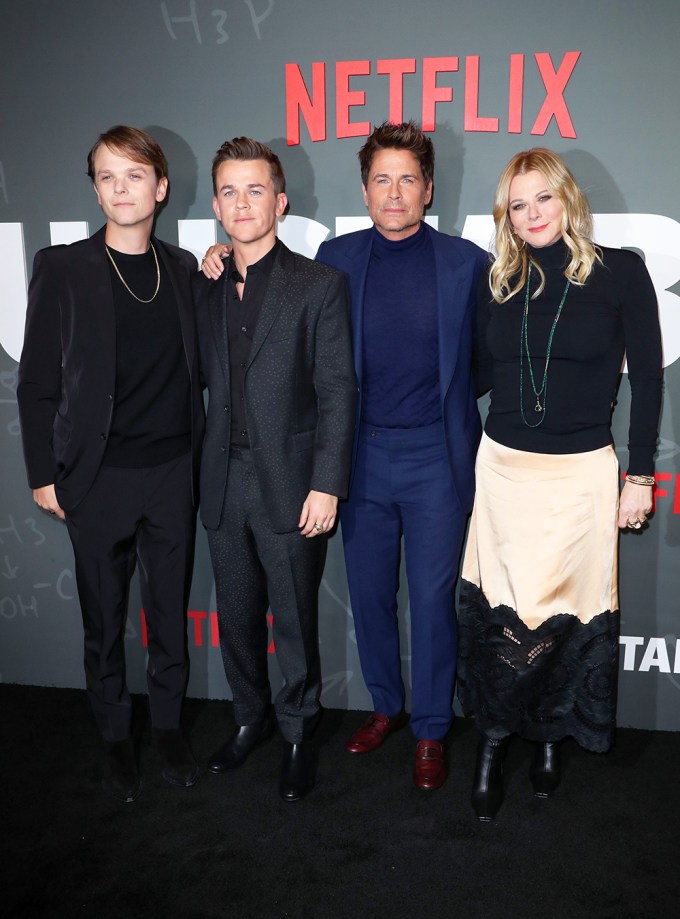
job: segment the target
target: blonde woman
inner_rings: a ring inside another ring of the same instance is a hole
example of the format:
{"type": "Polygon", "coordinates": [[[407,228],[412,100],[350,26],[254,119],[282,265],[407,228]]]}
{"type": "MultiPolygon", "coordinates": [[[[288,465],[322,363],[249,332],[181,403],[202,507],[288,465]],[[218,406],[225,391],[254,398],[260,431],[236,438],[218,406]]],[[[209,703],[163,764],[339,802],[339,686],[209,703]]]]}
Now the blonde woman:
{"type": "Polygon", "coordinates": [[[656,296],[642,258],[629,251],[597,247],[592,240],[592,220],[588,203],[562,159],[549,149],[537,148],[514,156],[501,176],[494,200],[497,257],[480,287],[478,329],[482,386],[491,390],[491,403],[477,462],[477,493],[464,562],[460,609],[459,695],[465,712],[472,714],[481,734],[472,797],[478,819],[492,820],[503,800],[502,762],[509,737],[514,734],[537,743],[530,774],[536,796],[548,797],[560,782],[559,742],[570,735],[585,749],[602,752],[610,748],[615,722],[619,621],[617,587],[617,528],[641,531],[652,508],[653,460],[656,446],[662,382],[661,345],[656,296]],[[619,472],[609,425],[625,354],[632,392],[627,479],[619,496],[619,472]]]}

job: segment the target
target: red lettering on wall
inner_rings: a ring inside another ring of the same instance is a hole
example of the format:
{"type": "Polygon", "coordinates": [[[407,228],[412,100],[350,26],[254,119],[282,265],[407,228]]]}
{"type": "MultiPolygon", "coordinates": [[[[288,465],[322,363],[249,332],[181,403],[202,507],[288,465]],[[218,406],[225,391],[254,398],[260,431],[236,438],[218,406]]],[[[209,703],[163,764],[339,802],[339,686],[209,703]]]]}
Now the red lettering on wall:
{"type": "Polygon", "coordinates": [[[524,54],[511,54],[510,59],[509,88],[508,99],[508,132],[521,134],[522,128],[523,89],[524,81],[524,54]]]}
{"type": "MultiPolygon", "coordinates": [[[[273,636],[268,646],[267,653],[270,654],[274,654],[275,652],[274,640],[273,636]]],[[[270,612],[267,615],[267,620],[270,630],[273,630],[273,616],[270,612]]]]}
{"type": "Polygon", "coordinates": [[[365,106],[365,92],[361,90],[350,90],[349,83],[351,76],[370,75],[370,61],[358,61],[336,62],[336,137],[340,138],[369,135],[371,129],[369,121],[353,123],[349,121],[349,109],[353,106],[365,106]]]}
{"type": "Polygon", "coordinates": [[[438,87],[436,81],[438,72],[456,72],[458,68],[458,57],[423,58],[422,101],[422,131],[434,131],[436,126],[436,102],[451,102],[453,97],[453,87],[438,87]]]}
{"type": "Polygon", "coordinates": [[[287,141],[289,145],[300,144],[300,115],[302,114],[312,141],[324,141],[326,137],[326,105],[325,62],[314,62],[312,66],[312,96],[308,94],[299,66],[293,63],[286,64],[286,123],[287,141]]]}
{"type": "Polygon", "coordinates": [[[208,613],[204,611],[199,611],[191,610],[187,612],[188,621],[193,622],[194,642],[197,647],[203,646],[202,627],[202,620],[208,618],[208,613]]]}
{"type": "Polygon", "coordinates": [[[405,74],[412,74],[416,72],[416,58],[410,58],[378,60],[376,73],[389,76],[389,121],[394,124],[399,124],[404,120],[403,111],[403,79],[405,74]]]}
{"type": "MultiPolygon", "coordinates": [[[[187,621],[192,624],[189,631],[190,639],[193,632],[193,642],[195,647],[202,647],[204,643],[203,622],[207,620],[208,624],[210,645],[215,648],[219,647],[219,637],[218,620],[216,611],[205,611],[187,610],[187,621]]],[[[141,635],[143,647],[148,647],[148,629],[144,609],[140,608],[141,635]]],[[[275,649],[274,641],[272,637],[268,643],[267,654],[275,654],[275,649]]],[[[273,616],[270,612],[266,617],[270,633],[273,626],[273,616]]]]}
{"type": "Polygon", "coordinates": [[[656,511],[656,503],[658,499],[668,497],[668,490],[665,488],[660,488],[658,484],[662,481],[671,481],[673,477],[672,473],[657,472],[655,475],[656,484],[653,490],[653,511],[656,511]]]}
{"type": "Polygon", "coordinates": [[[480,117],[478,113],[479,109],[479,56],[470,56],[466,57],[465,84],[464,131],[498,132],[498,117],[480,117]]]}
{"type": "MultiPolygon", "coordinates": [[[[286,108],[287,142],[292,146],[300,143],[300,117],[304,119],[312,141],[326,140],[326,72],[324,62],[312,63],[312,91],[308,91],[298,63],[286,63],[286,108]]],[[[563,94],[582,52],[570,51],[565,54],[558,68],[554,67],[549,53],[541,52],[534,54],[538,72],[533,78],[541,80],[546,97],[532,126],[531,134],[545,134],[553,118],[562,137],[576,138],[576,132],[563,94]]],[[[372,126],[369,121],[350,121],[350,109],[354,106],[366,106],[366,90],[350,89],[351,77],[371,75],[371,62],[367,60],[337,62],[335,96],[337,138],[367,136],[372,126]]],[[[421,121],[424,131],[433,132],[436,128],[437,103],[452,103],[454,97],[454,86],[437,86],[437,78],[439,73],[457,73],[459,69],[459,56],[423,58],[421,62],[421,121]]],[[[463,123],[465,132],[498,132],[500,120],[495,116],[479,116],[479,91],[480,57],[476,55],[466,56],[463,101],[463,123]]],[[[404,120],[404,90],[405,78],[417,72],[416,58],[378,59],[376,72],[389,78],[389,120],[395,124],[404,120]]],[[[507,91],[507,111],[508,133],[522,133],[524,91],[527,80],[525,69],[525,54],[510,54],[509,79],[507,91]]],[[[501,110],[505,103],[503,94],[496,99],[497,108],[501,110]]],[[[495,84],[489,91],[499,91],[495,84]]]]}
{"type": "Polygon", "coordinates": [[[543,135],[546,131],[551,118],[555,117],[560,133],[563,137],[576,138],[576,134],[563,95],[564,91],[579,58],[581,52],[567,52],[557,72],[553,68],[551,57],[548,53],[536,53],[535,58],[547,93],[545,101],[531,130],[531,134],[543,135]]]}

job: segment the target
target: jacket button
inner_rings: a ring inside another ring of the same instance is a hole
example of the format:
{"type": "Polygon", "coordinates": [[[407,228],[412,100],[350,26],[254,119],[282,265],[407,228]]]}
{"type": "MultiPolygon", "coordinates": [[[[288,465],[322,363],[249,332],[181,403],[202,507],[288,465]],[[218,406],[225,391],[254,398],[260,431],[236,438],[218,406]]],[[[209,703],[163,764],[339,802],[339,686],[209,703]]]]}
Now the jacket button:
{"type": "Polygon", "coordinates": [[[105,433],[101,433],[101,440],[106,441],[107,437],[107,434],[105,433]]]}

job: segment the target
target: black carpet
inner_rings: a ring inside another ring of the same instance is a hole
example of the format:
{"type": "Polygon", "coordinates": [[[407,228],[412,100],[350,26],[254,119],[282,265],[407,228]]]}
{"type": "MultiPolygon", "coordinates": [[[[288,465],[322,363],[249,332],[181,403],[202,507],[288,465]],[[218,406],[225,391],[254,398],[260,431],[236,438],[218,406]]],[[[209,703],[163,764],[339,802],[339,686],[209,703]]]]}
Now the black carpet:
{"type": "MultiPolygon", "coordinates": [[[[284,803],[277,795],[280,750],[277,738],[255,752],[241,769],[218,777],[203,771],[192,789],[170,787],[159,775],[160,763],[151,745],[145,698],[135,698],[144,788],[138,800],[126,806],[106,797],[100,789],[100,745],[83,691],[0,685],[2,831],[0,916],[110,919],[209,919],[213,917],[319,919],[483,919],[567,919],[663,919],[680,915],[680,734],[619,729],[615,748],[606,756],[587,754],[570,741],[563,746],[564,780],[552,800],[535,799],[528,780],[531,745],[514,740],[506,762],[507,798],[494,824],[477,823],[468,801],[477,736],[471,724],[459,718],[447,742],[450,778],[440,791],[425,793],[414,788],[410,776],[415,743],[407,729],[391,737],[381,749],[364,756],[346,754],[342,743],[366,713],[327,711],[316,734],[319,762],[317,789],[302,802],[284,803]]],[[[198,760],[203,763],[234,726],[230,703],[189,699],[184,716],[198,760]]]]}

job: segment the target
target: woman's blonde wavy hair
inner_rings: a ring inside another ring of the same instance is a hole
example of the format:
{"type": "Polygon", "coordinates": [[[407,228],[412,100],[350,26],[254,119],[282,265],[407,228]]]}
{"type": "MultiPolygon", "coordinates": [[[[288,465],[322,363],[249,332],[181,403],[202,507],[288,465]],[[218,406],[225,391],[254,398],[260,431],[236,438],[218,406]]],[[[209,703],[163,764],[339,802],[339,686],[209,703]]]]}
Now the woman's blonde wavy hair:
{"type": "Polygon", "coordinates": [[[527,245],[514,234],[509,214],[509,201],[510,185],[514,177],[536,170],[544,177],[548,191],[563,204],[562,237],[571,254],[571,259],[564,272],[565,276],[573,285],[584,285],[595,262],[601,262],[600,254],[592,241],[592,216],[587,199],[561,157],[549,149],[537,147],[517,154],[509,161],[499,180],[494,199],[493,216],[495,224],[497,257],[490,270],[489,285],[493,299],[502,304],[516,294],[525,284],[530,262],[540,277],[540,283],[533,294],[532,299],[542,292],[545,285],[545,276],[540,266],[530,257],[527,245]]]}

